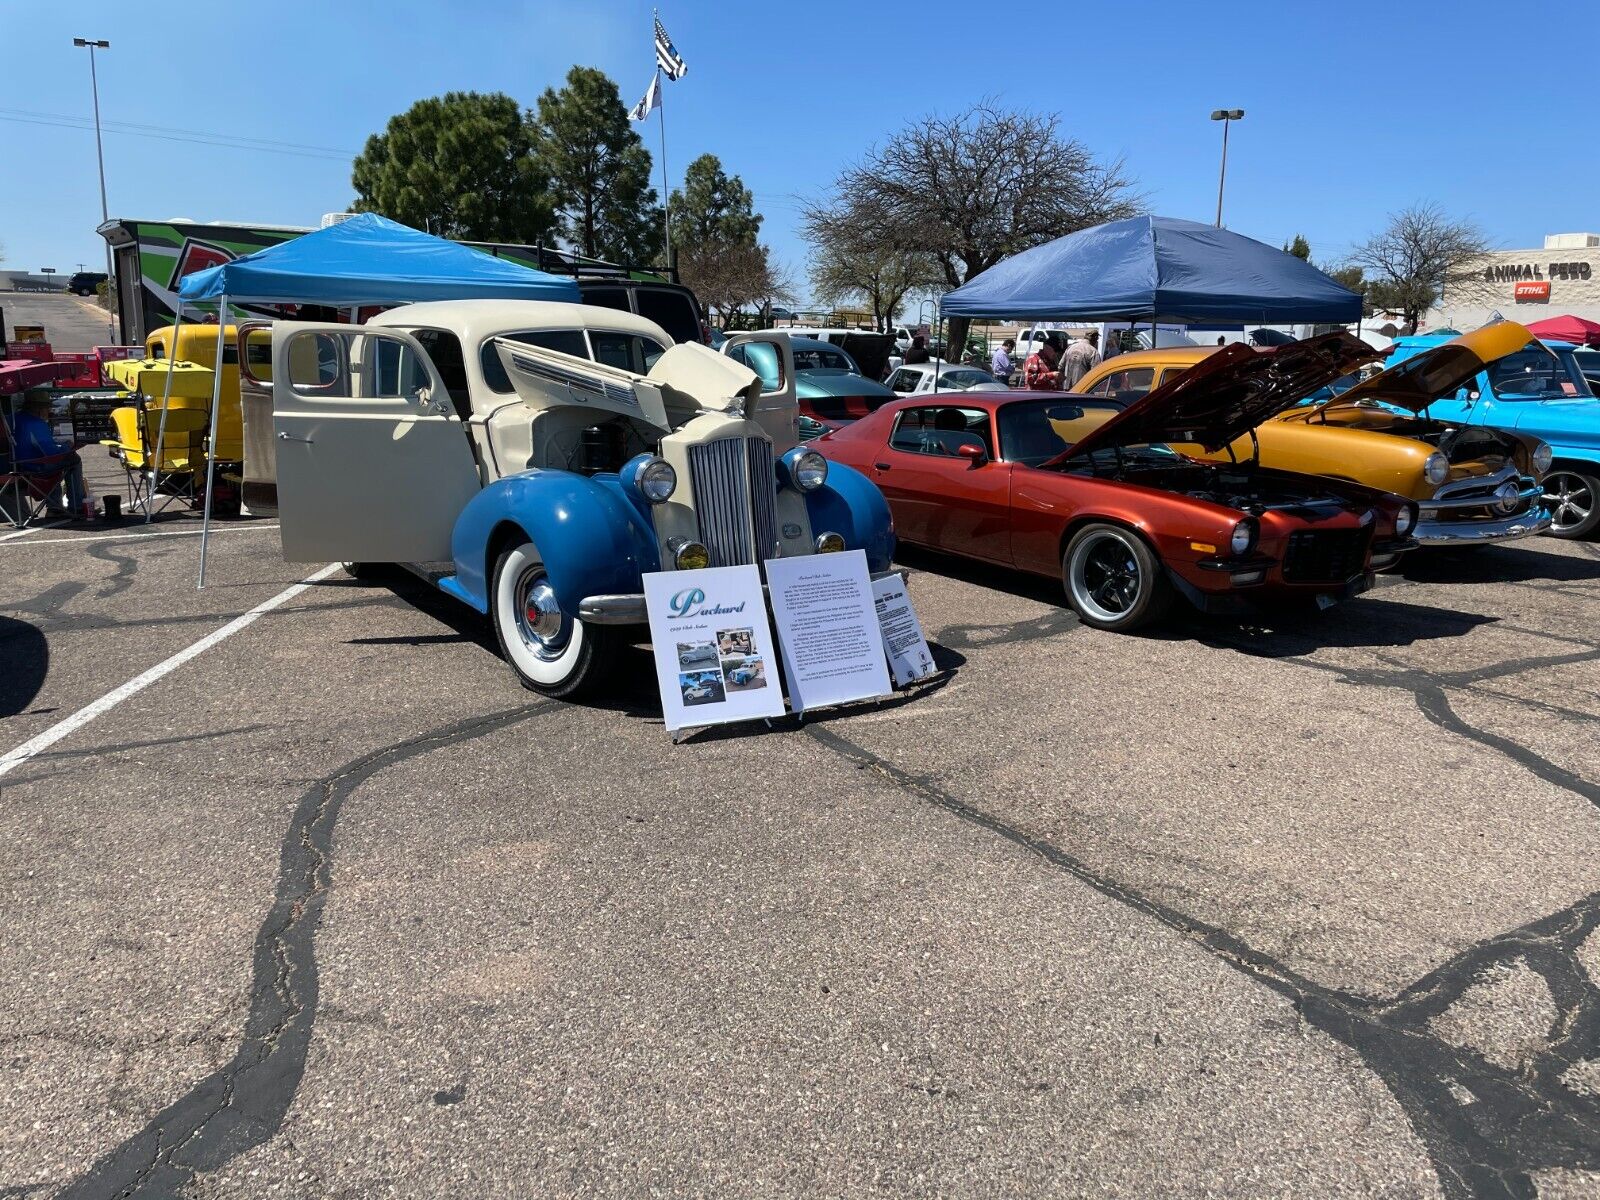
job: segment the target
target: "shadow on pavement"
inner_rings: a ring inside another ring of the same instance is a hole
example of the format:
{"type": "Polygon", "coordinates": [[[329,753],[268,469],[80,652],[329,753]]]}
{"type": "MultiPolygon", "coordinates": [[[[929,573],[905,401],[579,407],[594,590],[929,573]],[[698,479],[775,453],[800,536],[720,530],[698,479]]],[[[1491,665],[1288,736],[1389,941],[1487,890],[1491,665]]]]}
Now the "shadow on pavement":
{"type": "Polygon", "coordinates": [[[32,625],[7,617],[0,617],[0,717],[8,717],[25,711],[39,692],[48,673],[49,649],[45,635],[32,625]]]}
{"type": "Polygon", "coordinates": [[[1262,657],[1296,657],[1324,648],[1363,648],[1408,646],[1421,642],[1464,636],[1481,625],[1494,623],[1498,618],[1468,612],[1400,602],[1357,599],[1323,614],[1301,608],[1265,612],[1255,618],[1226,620],[1195,615],[1171,624],[1168,636],[1190,637],[1201,643],[1262,657]]]}
{"type": "Polygon", "coordinates": [[[1501,546],[1485,546],[1473,549],[1427,548],[1409,553],[1392,573],[1414,583],[1529,582],[1543,581],[1570,582],[1600,579],[1600,560],[1555,553],[1534,548],[1543,538],[1501,546]]]}

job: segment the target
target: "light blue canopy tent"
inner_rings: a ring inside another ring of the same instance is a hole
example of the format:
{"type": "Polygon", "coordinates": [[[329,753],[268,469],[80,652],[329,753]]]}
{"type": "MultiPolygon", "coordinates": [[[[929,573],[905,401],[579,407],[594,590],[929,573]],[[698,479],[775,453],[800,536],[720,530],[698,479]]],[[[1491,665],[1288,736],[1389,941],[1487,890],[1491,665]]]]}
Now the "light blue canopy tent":
{"type": "MultiPolygon", "coordinates": [[[[389,306],[432,300],[488,298],[581,302],[581,293],[573,280],[532,269],[417,230],[369,212],[183,278],[179,287],[172,345],[175,349],[185,303],[218,303],[218,365],[213,384],[211,428],[216,428],[220,403],[223,329],[229,304],[300,304],[339,307],[389,306]]],[[[203,589],[213,485],[214,460],[208,455],[198,586],[203,589]]],[[[156,450],[159,463],[171,385],[170,372],[156,450]]]]}
{"type": "Polygon", "coordinates": [[[1265,243],[1215,226],[1167,217],[1143,216],[1091,227],[1007,258],[942,298],[944,316],[1082,320],[1176,321],[1198,324],[1215,322],[1268,324],[1347,323],[1361,319],[1362,298],[1306,262],[1265,243]]]}
{"type": "Polygon", "coordinates": [[[395,305],[429,300],[487,298],[580,302],[580,292],[573,280],[538,271],[411,228],[369,212],[183,278],[178,295],[185,302],[220,300],[266,304],[314,304],[339,307],[395,305]]]}

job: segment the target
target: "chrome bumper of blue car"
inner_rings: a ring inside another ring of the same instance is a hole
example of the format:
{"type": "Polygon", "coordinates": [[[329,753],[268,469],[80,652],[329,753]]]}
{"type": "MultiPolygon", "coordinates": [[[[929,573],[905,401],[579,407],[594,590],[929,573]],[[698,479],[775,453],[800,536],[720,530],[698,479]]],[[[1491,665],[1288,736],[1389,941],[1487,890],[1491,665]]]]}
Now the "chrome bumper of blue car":
{"type": "MultiPolygon", "coordinates": [[[[594,625],[638,625],[649,624],[644,594],[607,594],[587,597],[578,604],[578,617],[585,622],[594,625]]],[[[873,582],[896,574],[903,580],[908,580],[909,572],[904,569],[895,569],[888,571],[871,572],[873,582]]]]}

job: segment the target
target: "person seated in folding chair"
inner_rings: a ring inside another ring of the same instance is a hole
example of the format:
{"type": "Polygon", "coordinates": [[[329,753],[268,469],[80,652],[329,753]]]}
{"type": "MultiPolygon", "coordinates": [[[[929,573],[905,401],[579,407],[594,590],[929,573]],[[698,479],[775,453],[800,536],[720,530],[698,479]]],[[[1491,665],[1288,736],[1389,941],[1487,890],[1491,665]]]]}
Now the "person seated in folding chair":
{"type": "Polygon", "coordinates": [[[80,516],[85,493],[81,460],[76,446],[55,439],[50,424],[51,403],[48,397],[30,396],[23,400],[9,426],[14,459],[13,470],[33,482],[30,490],[46,499],[50,506],[73,517],[80,516]],[[55,502],[55,492],[64,485],[66,495],[65,507],[55,502]]]}

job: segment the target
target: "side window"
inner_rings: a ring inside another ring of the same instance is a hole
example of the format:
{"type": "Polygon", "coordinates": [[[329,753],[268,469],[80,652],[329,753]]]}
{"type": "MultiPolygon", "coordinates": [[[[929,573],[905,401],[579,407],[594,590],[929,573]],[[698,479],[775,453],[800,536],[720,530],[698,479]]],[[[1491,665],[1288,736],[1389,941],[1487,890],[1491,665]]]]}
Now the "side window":
{"type": "Polygon", "coordinates": [[[665,348],[652,339],[638,335],[608,331],[590,330],[589,339],[595,361],[638,374],[646,374],[664,352],[665,348]]]}
{"type": "Polygon", "coordinates": [[[741,343],[729,349],[727,355],[730,359],[743,365],[748,365],[744,344],[741,343]]]}
{"type": "Polygon", "coordinates": [[[921,377],[919,372],[902,368],[896,371],[890,380],[888,385],[892,391],[901,394],[909,394],[915,391],[921,377]]]}
{"type": "MultiPolygon", "coordinates": [[[[498,336],[581,358],[589,358],[588,345],[581,330],[538,330],[530,331],[507,332],[498,336]]],[[[485,340],[480,348],[480,363],[486,385],[495,393],[506,394],[514,391],[496,351],[491,338],[485,340]]]]}
{"type": "Polygon", "coordinates": [[[760,377],[763,391],[769,393],[783,391],[784,385],[782,357],[775,343],[764,341],[751,341],[740,345],[745,352],[744,362],[760,377]]]}
{"type": "Polygon", "coordinates": [[[1176,380],[1187,368],[1181,367],[1168,367],[1163,370],[1160,377],[1160,385],[1163,386],[1176,380]]]}
{"type": "Polygon", "coordinates": [[[584,287],[581,292],[584,303],[623,311],[632,311],[627,289],[619,287],[584,287]]]}
{"type": "Polygon", "coordinates": [[[940,406],[908,409],[900,415],[889,443],[896,450],[939,457],[955,457],[962,444],[979,446],[992,457],[993,447],[988,415],[984,410],[940,406]]]}
{"type": "Polygon", "coordinates": [[[412,346],[391,336],[363,331],[357,327],[348,332],[309,331],[293,334],[288,345],[289,381],[295,391],[324,398],[414,399],[418,390],[432,384],[427,362],[412,346]]]}
{"type": "Polygon", "coordinates": [[[1153,388],[1154,368],[1133,368],[1110,373],[1087,394],[1110,397],[1126,404],[1142,397],[1153,388]]]}
{"type": "Polygon", "coordinates": [[[355,395],[373,398],[410,398],[420,389],[429,386],[431,380],[425,365],[412,348],[404,343],[387,337],[368,335],[361,338],[359,351],[362,368],[358,374],[359,384],[355,395]]]}

